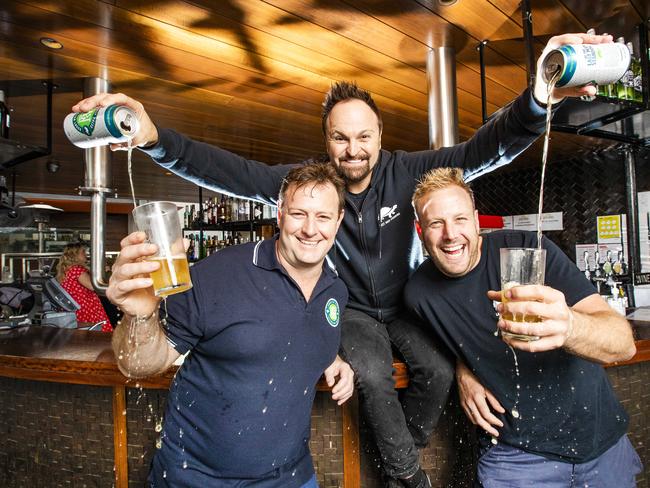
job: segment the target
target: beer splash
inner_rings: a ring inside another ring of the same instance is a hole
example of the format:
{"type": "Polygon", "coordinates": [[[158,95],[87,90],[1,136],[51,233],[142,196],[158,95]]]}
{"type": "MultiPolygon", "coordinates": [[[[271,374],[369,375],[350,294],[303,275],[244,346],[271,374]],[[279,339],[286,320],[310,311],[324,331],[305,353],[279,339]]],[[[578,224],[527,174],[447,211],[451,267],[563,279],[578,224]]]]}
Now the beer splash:
{"type": "MultiPolygon", "coordinates": [[[[545,175],[548,156],[548,150],[550,138],[552,111],[551,95],[560,76],[561,71],[558,69],[552,75],[547,85],[547,95],[545,131],[542,160],[542,166],[537,221],[537,239],[538,249],[542,249],[542,216],[545,175]]],[[[510,412],[513,418],[518,419],[522,418],[518,409],[520,391],[520,387],[519,383],[520,375],[519,367],[516,353],[513,347],[508,344],[508,346],[513,355],[515,368],[516,384],[516,395],[514,404],[510,412]]],[[[539,337],[533,336],[525,340],[539,340],[539,337]]],[[[513,335],[519,340],[524,340],[524,336],[519,336],[513,335]]],[[[537,320],[529,320],[533,322],[538,322],[542,320],[538,317],[537,320]]],[[[514,317],[502,317],[511,321],[514,317]]],[[[494,444],[498,443],[493,436],[492,442],[494,444]]],[[[505,302],[505,297],[502,292],[502,301],[505,302]]]]}
{"type": "Polygon", "coordinates": [[[133,180],[132,173],[132,153],[133,149],[132,142],[132,138],[127,138],[127,164],[130,186],[131,194],[134,208],[137,206],[135,196],[133,180]]]}
{"type": "Polygon", "coordinates": [[[542,249],[542,219],[543,203],[545,174],[546,170],[550,137],[551,128],[552,110],[551,95],[560,76],[561,70],[557,69],[551,77],[547,85],[547,97],[545,131],[542,159],[542,166],[539,199],[537,221],[537,235],[538,249],[542,249]]]}

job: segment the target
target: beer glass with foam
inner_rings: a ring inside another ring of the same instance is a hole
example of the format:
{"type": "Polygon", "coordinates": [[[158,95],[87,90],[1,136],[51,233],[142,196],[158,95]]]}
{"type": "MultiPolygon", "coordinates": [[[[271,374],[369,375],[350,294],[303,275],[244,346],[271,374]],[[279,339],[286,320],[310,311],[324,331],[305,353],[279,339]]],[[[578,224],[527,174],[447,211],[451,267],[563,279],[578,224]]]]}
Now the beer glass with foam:
{"type": "Polygon", "coordinates": [[[172,202],[156,201],[137,206],[132,212],[137,229],[146,233],[148,242],[158,245],[158,251],[156,255],[146,258],[160,263],[160,269],[150,274],[152,280],[155,295],[163,297],[188,290],[192,287],[189,271],[189,267],[183,243],[181,222],[176,205],[172,202]]]}
{"type": "MultiPolygon", "coordinates": [[[[543,285],[545,276],[546,250],[539,248],[502,248],[500,251],[500,269],[502,302],[505,303],[508,301],[505,295],[505,291],[516,286],[525,285],[543,285]]],[[[541,317],[534,315],[503,313],[502,317],[507,320],[517,322],[523,322],[532,323],[541,322],[541,317]]],[[[502,336],[507,337],[511,337],[519,340],[528,341],[539,340],[539,336],[535,336],[520,334],[513,334],[508,332],[502,331],[502,336]]]]}

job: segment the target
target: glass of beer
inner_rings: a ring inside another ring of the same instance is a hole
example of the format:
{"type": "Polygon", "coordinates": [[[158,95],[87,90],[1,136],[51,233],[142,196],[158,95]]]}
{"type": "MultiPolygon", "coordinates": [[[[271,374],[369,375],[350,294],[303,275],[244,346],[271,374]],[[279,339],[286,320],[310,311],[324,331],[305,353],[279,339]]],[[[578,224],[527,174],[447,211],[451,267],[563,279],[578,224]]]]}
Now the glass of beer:
{"type": "Polygon", "coordinates": [[[147,260],[160,262],[160,268],[149,275],[153,281],[154,295],[162,297],[189,290],[192,286],[187,258],[183,242],[181,222],[176,204],[164,201],[154,201],[136,207],[132,212],[137,229],[146,233],[148,242],[158,245],[158,251],[156,255],[147,257],[147,260]]]}
{"type": "MultiPolygon", "coordinates": [[[[508,302],[505,291],[516,286],[525,285],[543,285],[545,276],[546,250],[537,248],[501,248],[500,253],[501,295],[503,304],[508,302]]],[[[501,316],[506,320],[517,322],[536,323],[543,321],[540,316],[533,315],[505,313],[501,316]]],[[[539,336],[517,334],[501,331],[502,337],[509,337],[524,341],[531,341],[540,340],[539,336]]]]}

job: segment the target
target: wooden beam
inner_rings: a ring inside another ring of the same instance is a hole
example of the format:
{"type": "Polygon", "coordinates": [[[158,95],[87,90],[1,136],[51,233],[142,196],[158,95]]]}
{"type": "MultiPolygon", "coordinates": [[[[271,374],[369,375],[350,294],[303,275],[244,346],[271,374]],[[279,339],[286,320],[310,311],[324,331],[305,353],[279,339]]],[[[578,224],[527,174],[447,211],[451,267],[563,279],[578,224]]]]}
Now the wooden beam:
{"type": "Polygon", "coordinates": [[[360,444],[358,418],[358,403],[357,396],[355,393],[352,398],[342,405],[342,424],[343,456],[344,488],[360,488],[361,484],[360,480],[361,476],[360,455],[360,444]]]}
{"type": "Polygon", "coordinates": [[[115,488],[128,488],[128,454],[127,449],[128,445],[127,432],[126,409],[126,392],[124,386],[115,386],[113,389],[113,414],[114,436],[114,455],[115,477],[115,488]]]}

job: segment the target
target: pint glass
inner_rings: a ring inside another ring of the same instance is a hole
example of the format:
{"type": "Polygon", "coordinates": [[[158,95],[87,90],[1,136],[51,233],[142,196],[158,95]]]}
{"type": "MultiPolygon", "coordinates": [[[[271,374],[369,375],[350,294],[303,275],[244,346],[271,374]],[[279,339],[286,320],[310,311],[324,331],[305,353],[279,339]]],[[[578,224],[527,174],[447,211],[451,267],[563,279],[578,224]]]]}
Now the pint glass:
{"type": "Polygon", "coordinates": [[[138,230],[146,233],[148,241],[158,246],[158,251],[156,255],[147,257],[147,260],[156,261],[160,264],[160,269],[150,274],[152,280],[155,295],[163,297],[188,290],[192,287],[189,271],[189,267],[183,243],[181,223],[176,205],[172,202],[156,201],[137,206],[132,213],[138,230]]]}
{"type": "MultiPolygon", "coordinates": [[[[545,273],[546,249],[530,248],[502,248],[500,251],[500,264],[501,286],[502,302],[506,304],[507,300],[505,295],[505,291],[516,286],[523,285],[544,284],[545,273]]],[[[542,320],[539,316],[533,315],[505,313],[501,316],[507,320],[517,322],[537,323],[542,320]]],[[[534,336],[519,334],[513,334],[508,332],[502,331],[502,336],[508,337],[512,337],[519,340],[528,341],[540,340],[538,336],[534,336]]]]}

